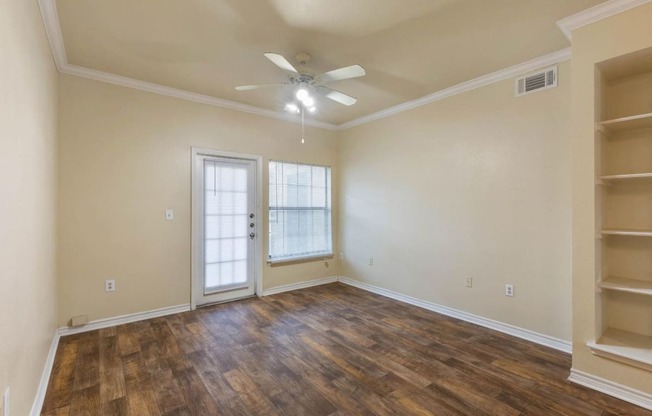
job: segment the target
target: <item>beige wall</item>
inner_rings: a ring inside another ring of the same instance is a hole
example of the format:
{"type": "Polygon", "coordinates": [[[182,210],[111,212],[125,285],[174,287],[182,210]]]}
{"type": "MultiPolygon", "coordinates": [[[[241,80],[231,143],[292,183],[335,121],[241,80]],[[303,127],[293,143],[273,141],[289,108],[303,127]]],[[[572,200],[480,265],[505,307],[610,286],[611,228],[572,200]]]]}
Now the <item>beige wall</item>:
{"type": "Polygon", "coordinates": [[[24,1],[0,0],[0,50],[3,54],[0,69],[0,395],[10,386],[11,415],[27,415],[32,405],[55,328],[56,304],[55,264],[56,188],[57,75],[44,31],[36,0],[24,1]]]}
{"type": "MultiPolygon", "coordinates": [[[[573,160],[572,164],[573,208],[573,368],[647,392],[652,394],[651,373],[594,356],[586,346],[586,342],[595,340],[601,322],[597,321],[595,283],[596,279],[595,200],[595,149],[594,126],[596,119],[596,92],[595,65],[599,62],[643,49],[652,47],[652,4],[647,4],[587,26],[573,32],[573,57],[572,68],[573,98],[572,102],[573,120],[573,160]]],[[[617,116],[622,115],[612,111],[605,116],[617,116]]],[[[625,106],[621,110],[628,111],[625,106]]]]}
{"type": "Polygon", "coordinates": [[[571,339],[571,210],[570,151],[570,63],[559,64],[559,88],[518,98],[514,98],[514,80],[507,80],[342,132],[339,143],[340,192],[341,204],[340,241],[344,256],[343,275],[414,297],[566,340],[571,339]],[[515,297],[504,296],[505,283],[515,284],[515,297]],[[465,277],[473,277],[473,288],[464,288],[465,277]],[[369,257],[375,258],[373,268],[367,265],[369,257]]]}
{"type": "MultiPolygon", "coordinates": [[[[306,144],[300,144],[300,125],[195,103],[84,79],[62,75],[60,79],[60,117],[59,178],[60,196],[59,237],[60,325],[65,325],[72,316],[85,313],[92,320],[190,303],[191,233],[191,146],[263,155],[263,207],[267,205],[267,163],[269,158],[333,166],[333,182],[337,184],[335,132],[306,127],[306,144]],[[117,292],[104,293],[104,279],[116,279],[117,292]],[[175,221],[165,221],[165,208],[174,208],[175,221]]],[[[339,261],[329,261],[329,268],[321,261],[263,268],[264,287],[268,288],[313,279],[338,275],[339,261]]],[[[333,203],[337,208],[337,190],[335,184],[333,203]]],[[[268,232],[266,217],[262,235],[268,232]]],[[[267,245],[260,256],[266,260],[267,245]]],[[[337,225],[337,211],[332,222],[337,225]]]]}

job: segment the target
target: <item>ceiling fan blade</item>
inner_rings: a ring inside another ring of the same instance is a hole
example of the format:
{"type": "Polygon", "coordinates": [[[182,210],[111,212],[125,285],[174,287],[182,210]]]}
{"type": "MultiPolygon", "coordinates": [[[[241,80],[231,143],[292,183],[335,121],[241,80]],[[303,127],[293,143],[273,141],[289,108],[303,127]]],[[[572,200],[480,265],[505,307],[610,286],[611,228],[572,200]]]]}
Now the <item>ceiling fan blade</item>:
{"type": "Polygon", "coordinates": [[[349,106],[354,105],[357,101],[357,99],[353,97],[335,90],[325,87],[321,86],[317,87],[317,91],[321,94],[328,98],[344,105],[349,106]]]}
{"type": "Polygon", "coordinates": [[[264,55],[271,61],[280,68],[284,70],[289,72],[298,73],[298,71],[290,64],[288,60],[281,55],[274,53],[265,53],[264,55]]]}
{"type": "Polygon", "coordinates": [[[365,69],[359,65],[354,65],[346,67],[326,72],[316,76],[315,79],[319,82],[325,83],[328,82],[349,79],[363,76],[367,75],[365,69]]]}
{"type": "Polygon", "coordinates": [[[284,83],[274,83],[270,84],[262,84],[252,85],[238,86],[234,88],[239,91],[243,91],[259,89],[273,87],[282,86],[287,85],[284,83]]]}

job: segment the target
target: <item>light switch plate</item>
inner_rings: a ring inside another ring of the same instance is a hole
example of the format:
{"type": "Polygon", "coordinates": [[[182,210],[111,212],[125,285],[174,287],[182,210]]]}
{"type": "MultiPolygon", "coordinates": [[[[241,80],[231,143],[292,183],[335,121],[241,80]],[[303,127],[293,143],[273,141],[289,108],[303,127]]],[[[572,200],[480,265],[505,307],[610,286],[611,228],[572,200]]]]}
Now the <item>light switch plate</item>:
{"type": "Polygon", "coordinates": [[[166,209],[165,212],[165,216],[166,220],[173,220],[174,218],[174,214],[173,209],[166,209]]]}

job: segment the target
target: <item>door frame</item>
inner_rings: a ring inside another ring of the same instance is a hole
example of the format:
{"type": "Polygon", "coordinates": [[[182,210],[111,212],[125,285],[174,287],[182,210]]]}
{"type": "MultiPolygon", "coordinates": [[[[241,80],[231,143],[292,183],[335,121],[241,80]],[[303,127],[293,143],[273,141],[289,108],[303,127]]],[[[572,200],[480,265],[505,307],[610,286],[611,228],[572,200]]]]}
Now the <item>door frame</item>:
{"type": "Polygon", "coordinates": [[[203,175],[203,166],[197,163],[197,156],[205,156],[255,161],[256,170],[255,179],[255,211],[258,225],[255,242],[254,271],[255,275],[254,282],[256,296],[262,296],[263,286],[263,264],[262,260],[263,238],[266,221],[264,221],[262,205],[263,195],[263,157],[259,155],[248,154],[196,147],[191,147],[191,263],[190,302],[191,310],[195,310],[197,306],[197,300],[195,294],[195,282],[199,281],[198,276],[202,269],[201,263],[202,259],[200,248],[203,247],[203,230],[197,213],[202,208],[198,206],[198,187],[200,183],[198,176],[201,170],[203,175]]]}

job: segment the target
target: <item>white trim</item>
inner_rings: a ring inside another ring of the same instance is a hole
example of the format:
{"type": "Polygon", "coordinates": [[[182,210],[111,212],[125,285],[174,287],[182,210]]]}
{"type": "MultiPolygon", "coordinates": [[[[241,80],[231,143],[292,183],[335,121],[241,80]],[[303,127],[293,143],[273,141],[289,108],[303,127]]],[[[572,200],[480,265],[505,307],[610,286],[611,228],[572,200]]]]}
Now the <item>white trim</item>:
{"type": "Polygon", "coordinates": [[[406,303],[448,316],[472,323],[494,330],[545,346],[570,354],[572,351],[572,344],[567,341],[508,324],[486,318],[448,307],[419,299],[405,295],[369,284],[345,277],[340,276],[338,280],[342,283],[406,303]]]}
{"type": "MultiPolygon", "coordinates": [[[[201,94],[170,87],[74,65],[68,63],[56,8],[55,0],[39,0],[44,23],[57,68],[62,73],[172,97],[213,106],[235,110],[294,123],[300,123],[301,119],[286,112],[280,112],[201,94]]],[[[494,72],[404,103],[337,125],[316,120],[305,120],[306,125],[323,129],[341,131],[418,107],[497,82],[511,78],[547,66],[559,63],[571,58],[571,52],[568,48],[501,70],[494,72]]],[[[641,4],[652,0],[611,0],[611,2],[641,4]]]]}
{"type": "Polygon", "coordinates": [[[38,0],[38,2],[45,28],[46,33],[57,69],[61,71],[68,63],[65,47],[59,21],[57,9],[55,0],[38,0]]]}
{"type": "Polygon", "coordinates": [[[308,288],[321,285],[333,283],[337,282],[340,278],[336,277],[328,277],[320,279],[313,280],[300,282],[286,285],[278,286],[264,290],[261,296],[268,296],[291,291],[308,288]]]}
{"type": "MultiPolygon", "coordinates": [[[[174,88],[69,64],[67,58],[56,7],[56,0],[38,0],[46,32],[57,68],[62,73],[81,77],[181,99],[281,120],[294,123],[300,123],[300,119],[285,112],[280,112],[174,88]]],[[[571,52],[568,48],[482,76],[433,93],[338,125],[314,120],[305,120],[306,125],[324,129],[341,131],[437,101],[500,81],[515,77],[542,67],[556,64],[571,59],[571,52]]],[[[611,0],[558,21],[557,24],[568,39],[572,39],[572,31],[579,28],[638,6],[651,2],[652,0],[611,0]]]]}
{"type": "Polygon", "coordinates": [[[54,334],[46,360],[35,398],[30,413],[31,416],[39,416],[41,412],[46,394],[50,376],[53,368],[54,361],[60,338],[59,330],[55,330],[54,334]]]}
{"type": "Polygon", "coordinates": [[[144,320],[190,311],[190,304],[182,304],[148,311],[140,312],[102,319],[91,321],[85,325],[77,327],[62,327],[58,329],[59,336],[64,336],[91,331],[144,320]]]}
{"type": "Polygon", "coordinates": [[[572,382],[589,388],[625,401],[647,409],[652,410],[652,395],[632,388],[591,374],[572,368],[568,380],[572,382]]]}
{"type": "MultiPolygon", "coordinates": [[[[68,62],[55,0],[38,0],[45,29],[56,66],[59,72],[66,74],[149,92],[213,106],[235,110],[285,121],[297,124],[301,124],[301,118],[286,112],[276,111],[201,94],[126,77],[84,67],[73,65],[68,62]]],[[[336,130],[336,125],[316,120],[306,119],[304,125],[330,130],[336,130]]]]}
{"type": "Polygon", "coordinates": [[[644,4],[651,2],[652,0],[610,0],[557,21],[557,25],[567,38],[572,42],[572,31],[590,24],[644,4]]]}
{"type": "Polygon", "coordinates": [[[419,98],[340,124],[337,126],[337,130],[343,130],[364,124],[406,111],[485,86],[525,74],[541,68],[553,65],[571,59],[571,49],[567,48],[556,52],[482,76],[419,98]]]}
{"type": "MultiPolygon", "coordinates": [[[[60,71],[62,73],[139,90],[172,97],[178,98],[189,101],[243,112],[276,119],[298,124],[301,124],[301,118],[286,112],[280,112],[249,105],[192,92],[162,85],[113,74],[70,64],[66,64],[60,71]]],[[[305,125],[330,130],[336,130],[336,125],[316,120],[305,119],[305,125]]]]}

